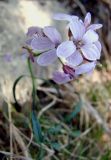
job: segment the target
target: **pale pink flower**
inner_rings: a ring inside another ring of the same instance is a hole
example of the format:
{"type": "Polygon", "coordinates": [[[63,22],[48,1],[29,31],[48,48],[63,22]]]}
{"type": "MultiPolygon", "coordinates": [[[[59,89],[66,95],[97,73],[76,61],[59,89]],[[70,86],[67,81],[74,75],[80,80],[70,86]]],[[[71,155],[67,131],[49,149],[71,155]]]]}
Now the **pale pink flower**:
{"type": "Polygon", "coordinates": [[[88,63],[84,63],[80,65],[73,67],[71,67],[67,65],[63,65],[63,71],[59,72],[61,71],[57,71],[53,73],[53,78],[54,82],[58,83],[59,84],[63,84],[67,82],[69,82],[73,80],[79,76],[79,75],[92,72],[94,69],[96,65],[96,62],[86,62],[88,63]]]}
{"type": "Polygon", "coordinates": [[[36,53],[40,53],[38,57],[37,55],[37,63],[42,66],[46,66],[51,64],[58,58],[56,54],[56,50],[57,46],[61,43],[61,36],[60,34],[55,27],[51,26],[48,26],[43,28],[37,27],[31,27],[28,29],[27,36],[29,37],[27,41],[26,42],[27,46],[31,49],[32,49],[32,51],[36,53]]]}
{"type": "Polygon", "coordinates": [[[91,14],[89,13],[87,13],[85,17],[84,22],[81,22],[83,21],[79,19],[79,17],[72,15],[62,14],[59,13],[54,15],[54,19],[59,20],[66,20],[70,23],[68,23],[69,31],[71,31],[72,36],[70,37],[70,41],[64,42],[58,47],[57,53],[58,57],[62,57],[62,53],[63,55],[64,53],[62,50],[62,49],[65,50],[68,48],[71,48],[69,49],[68,49],[67,53],[64,54],[65,58],[70,56],[77,50],[81,53],[83,54],[84,58],[88,59],[86,60],[91,60],[91,61],[100,59],[101,47],[101,45],[99,41],[98,42],[99,37],[95,30],[101,28],[102,26],[102,24],[94,24],[90,25],[91,23],[91,14]],[[69,47],[68,46],[69,44],[69,47]]]}
{"type": "Polygon", "coordinates": [[[90,13],[87,13],[84,22],[77,17],[64,14],[56,14],[54,18],[58,20],[65,20],[69,21],[68,25],[69,31],[69,40],[66,41],[61,43],[57,48],[57,56],[62,60],[63,66],[63,71],[61,72],[58,71],[53,74],[53,79],[56,83],[61,84],[68,82],[74,79],[80,75],[80,74],[89,73],[93,71],[97,63],[97,59],[98,61],[100,59],[101,51],[101,45],[99,41],[99,37],[95,30],[101,28],[102,25],[98,24],[90,25],[91,21],[91,17],[90,13]]]}
{"type": "Polygon", "coordinates": [[[85,25],[78,19],[73,20],[75,21],[70,21],[69,26],[70,31],[71,33],[70,40],[64,42],[59,45],[57,49],[57,56],[60,58],[69,58],[74,55],[76,51],[80,54],[86,59],[91,61],[95,61],[100,59],[101,51],[101,45],[99,41],[99,37],[97,33],[93,30],[92,29],[86,30],[85,25]]]}

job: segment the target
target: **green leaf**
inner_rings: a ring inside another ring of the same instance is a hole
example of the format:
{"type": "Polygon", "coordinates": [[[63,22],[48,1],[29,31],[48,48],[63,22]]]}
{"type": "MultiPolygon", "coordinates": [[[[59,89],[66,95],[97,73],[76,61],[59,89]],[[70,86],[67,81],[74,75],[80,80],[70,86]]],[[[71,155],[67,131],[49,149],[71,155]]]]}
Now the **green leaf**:
{"type": "Polygon", "coordinates": [[[58,151],[59,151],[61,147],[60,143],[54,142],[51,143],[52,148],[58,151]]]}
{"type": "Polygon", "coordinates": [[[43,142],[43,137],[41,132],[41,128],[38,120],[36,114],[36,113],[33,109],[32,114],[31,118],[32,116],[32,121],[33,131],[37,142],[43,142]]]}
{"type": "Polygon", "coordinates": [[[21,110],[21,106],[18,102],[16,98],[16,87],[18,83],[22,78],[26,76],[27,75],[22,75],[18,77],[15,81],[13,85],[13,96],[15,101],[14,106],[14,107],[16,110],[16,111],[20,112],[21,110]]]}
{"type": "Polygon", "coordinates": [[[13,117],[13,119],[14,123],[17,127],[22,126],[27,129],[29,128],[29,124],[30,124],[28,117],[26,117],[23,113],[19,113],[19,114],[14,112],[13,117]]]}
{"type": "Polygon", "coordinates": [[[70,122],[73,118],[75,118],[80,111],[82,106],[82,100],[80,100],[76,105],[74,108],[74,109],[65,119],[66,122],[70,122]]]}
{"type": "Polygon", "coordinates": [[[26,76],[24,75],[22,75],[18,77],[15,81],[13,85],[13,96],[16,103],[18,104],[16,97],[16,87],[19,81],[24,77],[26,76]]]}
{"type": "Polygon", "coordinates": [[[69,134],[73,137],[79,137],[81,135],[81,131],[80,130],[76,130],[72,132],[69,134]]]}
{"type": "Polygon", "coordinates": [[[48,129],[48,133],[51,134],[56,134],[60,133],[61,129],[62,129],[61,125],[56,125],[48,129]]]}
{"type": "Polygon", "coordinates": [[[111,158],[111,150],[108,150],[101,158],[101,160],[110,160],[111,158]]]}

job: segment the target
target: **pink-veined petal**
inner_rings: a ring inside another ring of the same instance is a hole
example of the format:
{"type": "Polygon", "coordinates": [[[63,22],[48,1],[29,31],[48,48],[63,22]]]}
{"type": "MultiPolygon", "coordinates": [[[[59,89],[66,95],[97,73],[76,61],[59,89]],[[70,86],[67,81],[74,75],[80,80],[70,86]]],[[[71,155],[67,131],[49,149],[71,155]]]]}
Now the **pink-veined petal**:
{"type": "Polygon", "coordinates": [[[29,56],[29,52],[25,49],[23,47],[21,57],[23,60],[28,58],[29,56]]]}
{"type": "Polygon", "coordinates": [[[87,30],[92,29],[90,30],[95,30],[99,29],[104,25],[100,24],[94,24],[90,25],[87,29],[87,30]]]}
{"type": "Polygon", "coordinates": [[[53,78],[52,78],[54,82],[58,83],[59,84],[63,84],[69,82],[71,80],[69,75],[62,72],[57,71],[53,73],[53,78]]]}
{"type": "Polygon", "coordinates": [[[47,66],[51,64],[56,60],[57,60],[56,49],[54,49],[43,53],[40,55],[39,56],[37,59],[37,63],[42,66],[47,66]]]}
{"type": "Polygon", "coordinates": [[[85,27],[88,27],[90,25],[91,21],[91,14],[88,12],[85,17],[84,22],[85,27]]]}
{"type": "Polygon", "coordinates": [[[72,33],[75,40],[81,40],[85,32],[85,28],[84,24],[80,21],[76,19],[75,20],[70,22],[69,25],[69,27],[72,33]]]}
{"type": "Polygon", "coordinates": [[[56,14],[52,17],[56,20],[62,20],[71,21],[73,17],[74,20],[74,18],[78,19],[78,17],[76,16],[66,14],[62,13],[57,13],[59,14],[56,14]]]}
{"type": "Polygon", "coordinates": [[[88,73],[94,70],[95,66],[96,66],[96,62],[90,62],[83,64],[79,66],[75,69],[75,75],[80,75],[81,74],[88,73]]]}
{"type": "Polygon", "coordinates": [[[100,52],[96,45],[94,44],[88,44],[83,46],[82,45],[81,50],[85,58],[89,60],[94,61],[100,59],[100,52]]]}
{"type": "Polygon", "coordinates": [[[98,41],[98,37],[99,38],[97,33],[96,32],[92,30],[89,30],[84,34],[83,39],[82,39],[85,44],[92,43],[98,41]]]}
{"type": "Polygon", "coordinates": [[[57,56],[61,58],[67,58],[68,57],[75,52],[76,48],[76,47],[72,41],[67,41],[63,42],[58,46],[57,51],[57,56]]]}
{"type": "Polygon", "coordinates": [[[98,41],[97,41],[94,43],[101,53],[102,48],[101,43],[98,41]]]}
{"type": "Polygon", "coordinates": [[[76,50],[72,55],[66,58],[67,62],[67,65],[74,67],[82,63],[83,59],[83,58],[79,51],[76,50]]]}
{"type": "Polygon", "coordinates": [[[50,50],[48,49],[52,49],[56,46],[48,39],[50,38],[44,37],[35,37],[31,42],[31,46],[33,50],[41,51],[50,50]]]}
{"type": "Polygon", "coordinates": [[[32,40],[32,38],[30,38],[25,41],[26,45],[28,45],[30,47],[32,40]]]}
{"type": "Polygon", "coordinates": [[[80,23],[84,25],[84,23],[80,18],[79,22],[80,20],[80,23]]]}
{"type": "Polygon", "coordinates": [[[60,44],[61,40],[61,35],[60,34],[55,27],[49,26],[45,27],[44,27],[43,31],[46,36],[55,44],[57,45],[60,44]]]}
{"type": "Polygon", "coordinates": [[[39,34],[41,37],[43,35],[42,28],[34,26],[28,28],[27,36],[33,36],[35,34],[39,34]]]}

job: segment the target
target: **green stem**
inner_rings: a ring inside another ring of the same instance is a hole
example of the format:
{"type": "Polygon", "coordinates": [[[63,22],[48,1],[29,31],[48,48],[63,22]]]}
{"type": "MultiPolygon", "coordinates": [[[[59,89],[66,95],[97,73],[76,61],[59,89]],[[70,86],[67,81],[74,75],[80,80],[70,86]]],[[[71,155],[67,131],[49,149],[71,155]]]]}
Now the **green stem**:
{"type": "Polygon", "coordinates": [[[60,58],[58,58],[61,64],[64,65],[64,64],[60,58]]]}
{"type": "Polygon", "coordinates": [[[33,72],[31,62],[29,57],[28,60],[28,69],[29,67],[30,74],[32,81],[32,101],[33,99],[32,108],[32,121],[33,129],[37,142],[40,143],[40,149],[39,154],[37,158],[38,160],[42,160],[44,155],[44,151],[42,145],[41,144],[43,140],[41,129],[39,122],[36,116],[36,113],[35,108],[36,104],[39,104],[38,99],[36,94],[35,79],[33,72]]]}
{"type": "Polygon", "coordinates": [[[32,81],[33,89],[35,88],[35,82],[32,69],[30,58],[28,58],[28,65],[31,77],[32,81]]]}
{"type": "MultiPolygon", "coordinates": [[[[32,81],[32,96],[33,102],[32,109],[35,110],[35,107],[38,101],[38,98],[36,96],[36,92],[35,81],[35,77],[34,77],[31,63],[30,58],[28,58],[28,69],[29,67],[30,74],[32,81]]],[[[38,104],[39,104],[39,103],[38,102],[38,104]]]]}

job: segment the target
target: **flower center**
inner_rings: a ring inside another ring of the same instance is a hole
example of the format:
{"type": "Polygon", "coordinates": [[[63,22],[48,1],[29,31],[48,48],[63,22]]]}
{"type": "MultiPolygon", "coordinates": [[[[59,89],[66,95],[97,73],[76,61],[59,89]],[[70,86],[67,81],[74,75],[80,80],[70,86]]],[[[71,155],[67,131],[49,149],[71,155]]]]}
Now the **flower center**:
{"type": "Polygon", "coordinates": [[[82,49],[80,48],[84,45],[82,41],[81,40],[79,41],[73,41],[76,46],[77,49],[82,49]]]}

